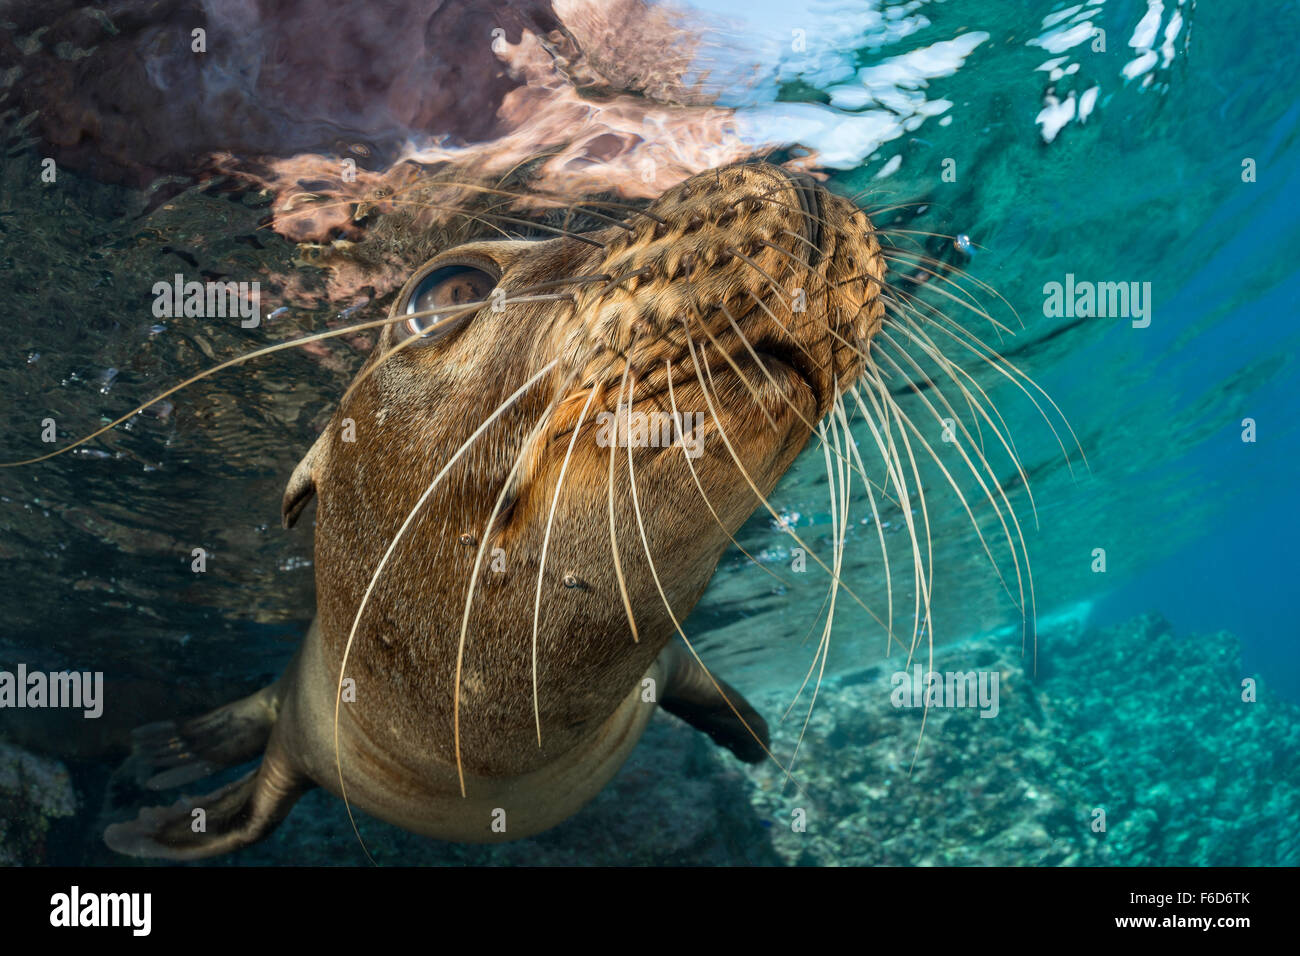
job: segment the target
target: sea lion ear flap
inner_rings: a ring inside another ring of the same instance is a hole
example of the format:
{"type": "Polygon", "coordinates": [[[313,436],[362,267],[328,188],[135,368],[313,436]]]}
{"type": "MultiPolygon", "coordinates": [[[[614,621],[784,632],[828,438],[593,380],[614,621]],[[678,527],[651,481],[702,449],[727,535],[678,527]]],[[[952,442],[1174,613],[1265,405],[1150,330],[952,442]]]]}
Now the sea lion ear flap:
{"type": "Polygon", "coordinates": [[[282,526],[287,529],[292,528],[316,491],[315,469],[321,462],[326,450],[325,441],[328,431],[321,434],[311,448],[295,468],[288,482],[282,501],[282,526]]]}

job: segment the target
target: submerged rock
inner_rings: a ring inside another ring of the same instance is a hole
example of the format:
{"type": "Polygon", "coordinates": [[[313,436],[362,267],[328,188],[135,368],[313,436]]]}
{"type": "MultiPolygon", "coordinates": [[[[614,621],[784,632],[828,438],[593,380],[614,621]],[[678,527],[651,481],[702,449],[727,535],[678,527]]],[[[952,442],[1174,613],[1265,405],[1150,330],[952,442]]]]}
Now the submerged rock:
{"type": "MultiPolygon", "coordinates": [[[[805,733],[795,774],[803,792],[793,792],[776,768],[762,767],[752,775],[754,805],[773,821],[772,842],[787,863],[830,865],[1108,865],[1161,866],[1296,865],[1300,851],[1300,709],[1257,688],[1254,702],[1244,700],[1238,641],[1228,633],[1179,639],[1162,617],[1144,616],[1100,633],[1069,625],[1048,636],[1039,647],[1039,679],[1031,679],[1032,660],[1000,640],[980,639],[935,649],[935,671],[992,670],[999,674],[999,711],[993,719],[980,718],[978,709],[930,709],[921,738],[919,711],[896,708],[891,700],[893,666],[880,666],[827,683],[805,733]],[[792,828],[794,809],[806,810],[805,832],[792,828]]],[[[793,752],[802,712],[777,730],[777,753],[793,752]]]]}
{"type": "MultiPolygon", "coordinates": [[[[1075,764],[1077,742],[1043,706],[1044,701],[1025,669],[1033,663],[1000,640],[983,639],[935,649],[934,672],[969,675],[993,692],[986,706],[952,706],[938,693],[927,711],[924,696],[903,707],[916,671],[930,670],[929,660],[904,674],[905,657],[827,683],[803,734],[794,771],[798,792],[774,766],[758,768],[752,776],[754,805],[772,821],[772,844],[787,863],[809,865],[1087,865],[1113,862],[1108,848],[1089,831],[1085,779],[1075,764]]],[[[806,697],[777,730],[775,752],[783,756],[793,753],[807,709],[806,697]]]]}
{"type": "Polygon", "coordinates": [[[5,743],[0,743],[0,866],[33,865],[47,862],[46,839],[52,819],[71,816],[76,812],[76,801],[68,771],[61,762],[37,756],[5,743]]]}
{"type": "Polygon", "coordinates": [[[1118,864],[1138,866],[1202,865],[1215,866],[1293,865],[1300,863],[1300,708],[1273,696],[1265,686],[1242,672],[1238,639],[1226,632],[1193,638],[1179,637],[1160,616],[1142,616],[1100,635],[1104,642],[1099,649],[1088,634],[1065,633],[1046,660],[1049,669],[1045,687],[1067,733],[1090,753],[1085,795],[1107,809],[1109,825],[1105,838],[1118,864]]]}

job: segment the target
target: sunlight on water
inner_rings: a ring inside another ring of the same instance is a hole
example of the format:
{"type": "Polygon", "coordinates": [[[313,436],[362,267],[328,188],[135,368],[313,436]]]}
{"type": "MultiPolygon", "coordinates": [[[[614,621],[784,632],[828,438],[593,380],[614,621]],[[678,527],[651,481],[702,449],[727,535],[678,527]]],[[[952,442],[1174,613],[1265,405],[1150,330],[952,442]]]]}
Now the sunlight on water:
{"type": "MultiPolygon", "coordinates": [[[[1045,389],[1074,427],[1092,468],[1083,465],[1064,425],[1055,421],[1071,465],[1040,413],[1014,384],[965,357],[964,363],[1005,418],[1038,506],[1036,523],[1015,469],[982,420],[986,453],[1024,525],[1040,615],[1097,596],[1233,517],[1234,502],[1265,494],[1275,477],[1243,460],[1239,424],[1294,366],[1295,324],[1257,310],[1274,285],[1290,278],[1295,225],[1270,214],[1294,189],[1294,105],[1266,81],[1272,54],[1261,48],[1233,80],[1236,95],[1207,110],[1207,92],[1223,87],[1216,65],[1251,23],[1187,24],[1178,5],[1153,2],[1134,23],[1114,4],[1065,6],[1036,22],[999,4],[908,5],[913,24],[927,17],[925,28],[891,37],[887,51],[933,64],[940,38],[979,29],[997,39],[903,87],[920,102],[952,101],[953,108],[920,124],[896,108],[899,124],[857,170],[835,174],[834,187],[850,195],[866,190],[865,207],[916,203],[875,221],[921,232],[969,235],[978,248],[973,258],[951,253],[949,240],[916,236],[927,249],[993,287],[1006,304],[967,281],[982,308],[1017,332],[1001,341],[987,321],[932,293],[927,299],[992,344],[1045,389]],[[1142,319],[1049,315],[1044,286],[1077,282],[1143,284],[1151,293],[1149,324],[1142,319]],[[1250,155],[1275,170],[1267,183],[1242,184],[1241,159],[1250,155]],[[1106,550],[1106,575],[1092,572],[1095,548],[1106,550]],[[1189,57],[1185,34],[1195,25],[1199,56],[1189,57]],[[1092,50],[1093,29],[1106,30],[1107,50],[1092,50]],[[1069,121],[1044,104],[1069,102],[1069,121]],[[947,163],[956,181],[939,181],[947,163]]],[[[756,679],[780,682],[807,669],[821,628],[804,644],[829,581],[810,561],[807,574],[790,573],[789,547],[761,511],[740,539],[749,551],[768,553],[786,588],[740,559],[726,565],[696,615],[717,624],[705,645],[729,669],[747,665],[756,679]],[[785,635],[781,654],[771,653],[768,630],[785,635]]],[[[942,473],[921,460],[935,550],[934,635],[940,641],[1003,628],[1019,640],[1021,620],[942,473]]],[[[958,481],[1016,594],[1007,542],[980,488],[919,398],[896,386],[903,410],[924,429],[958,481]]],[[[822,455],[809,451],[780,487],[773,501],[830,553],[829,512],[822,455]]],[[[882,617],[885,604],[879,549],[865,497],[857,487],[845,581],[882,617]]],[[[883,628],[854,603],[840,598],[830,668],[878,659],[885,645],[883,628]]],[[[878,102],[868,94],[881,70],[878,46],[860,47],[867,68],[841,62],[820,77],[832,96],[827,111],[878,102]]],[[[906,531],[889,519],[896,617],[910,640],[915,599],[906,531]]],[[[1295,443],[1294,421],[1282,418],[1277,438],[1295,443]]],[[[863,427],[854,432],[864,455],[873,442],[863,427]]],[[[972,435],[977,419],[963,408],[972,435]]]]}

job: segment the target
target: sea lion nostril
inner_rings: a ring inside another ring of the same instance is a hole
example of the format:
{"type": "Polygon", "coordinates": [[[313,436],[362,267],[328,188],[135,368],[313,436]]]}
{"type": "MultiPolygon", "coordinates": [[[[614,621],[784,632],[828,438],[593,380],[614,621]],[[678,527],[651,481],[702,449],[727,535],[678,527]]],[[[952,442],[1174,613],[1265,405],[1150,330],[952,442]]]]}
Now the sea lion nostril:
{"type": "Polygon", "coordinates": [[[817,266],[824,254],[822,225],[825,217],[822,188],[811,175],[801,172],[782,169],[793,185],[800,204],[803,232],[809,243],[803,250],[807,255],[807,263],[810,268],[817,266]]]}

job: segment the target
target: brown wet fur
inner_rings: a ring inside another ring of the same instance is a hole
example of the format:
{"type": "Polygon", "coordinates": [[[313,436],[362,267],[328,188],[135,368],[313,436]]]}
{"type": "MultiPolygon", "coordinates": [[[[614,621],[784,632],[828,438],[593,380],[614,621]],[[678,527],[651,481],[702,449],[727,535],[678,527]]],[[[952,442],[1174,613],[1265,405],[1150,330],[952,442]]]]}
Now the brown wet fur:
{"type": "MultiPolygon", "coordinates": [[[[265,720],[267,786],[241,782],[259,809],[256,826],[235,815],[239,834],[195,839],[153,816],[109,829],[109,844],[136,855],[204,856],[258,839],[277,823],[302,787],[317,783],[338,792],[331,727],[317,727],[321,713],[333,714],[339,669],[359,605],[383,554],[436,472],[510,394],[553,359],[559,362],[469,448],[414,519],[376,583],[348,654],[344,676],[356,680],[356,702],[341,705],[342,761],[351,802],[400,825],[451,839],[497,839],[494,835],[432,820],[457,761],[452,713],[459,693],[460,760],[467,776],[466,801],[494,780],[544,779],[551,764],[581,768],[587,748],[617,732],[620,756],[587,776],[608,778],[645,725],[614,720],[647,675],[656,676],[663,705],[748,759],[762,759],[767,743],[741,739],[732,704],[766,737],[761,717],[724,684],[731,706],[683,655],[654,580],[638,530],[624,448],[618,448],[613,475],[619,559],[638,633],[633,640],[611,554],[609,523],[610,449],[597,443],[597,413],[614,410],[623,376],[632,386],[633,412],[669,411],[667,363],[678,411],[704,413],[695,470],[725,530],[709,517],[678,445],[632,449],[639,507],[655,568],[677,621],[683,621],[702,594],[730,538],[759,503],[714,425],[688,346],[689,335],[729,441],[758,490],[768,495],[805,445],[810,428],[862,371],[862,353],[883,319],[884,260],[868,218],[852,204],[770,165],[750,164],[709,171],[668,190],[642,214],[571,239],[471,242],[440,251],[429,264],[471,264],[497,273],[507,294],[566,277],[608,275],[606,280],[549,288],[572,298],[480,310],[434,341],[417,341],[386,357],[400,336],[387,326],[355,389],[296,472],[285,495],[286,522],[296,519],[315,489],[317,620],[300,656],[277,686],[274,708],[246,706],[265,720]],[[532,686],[533,604],[546,521],[575,423],[593,388],[596,392],[577,438],[560,495],[543,576],[537,659],[538,745],[532,686]],[[459,688],[455,666],[470,576],[484,536],[488,539],[469,618],[459,688]],[[522,460],[492,529],[485,525],[517,459],[522,460]],[[771,382],[734,331],[728,313],[766,365],[771,382]],[[807,311],[792,310],[794,290],[803,289],[807,311]],[[355,424],[355,442],[342,440],[348,419],[355,424]]],[[[553,825],[563,806],[528,823],[535,829],[553,825]]],[[[201,757],[204,741],[185,743],[201,757]]]]}

